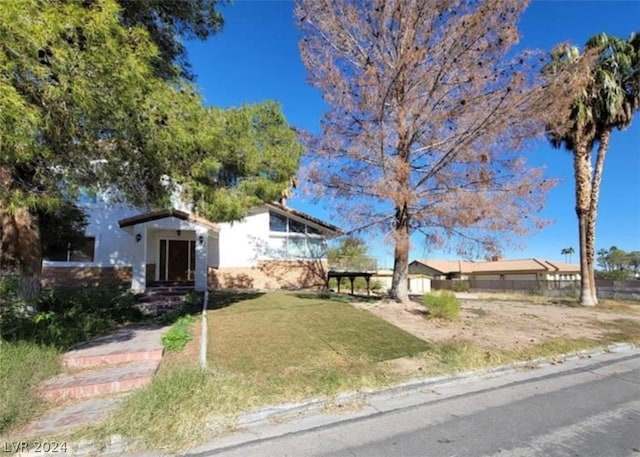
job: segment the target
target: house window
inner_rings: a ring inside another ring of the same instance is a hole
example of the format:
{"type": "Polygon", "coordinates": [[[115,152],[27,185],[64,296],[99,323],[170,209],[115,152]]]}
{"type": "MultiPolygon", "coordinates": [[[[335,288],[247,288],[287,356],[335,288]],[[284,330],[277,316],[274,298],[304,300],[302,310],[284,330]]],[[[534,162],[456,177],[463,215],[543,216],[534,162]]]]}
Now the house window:
{"type": "Polygon", "coordinates": [[[94,262],[95,244],[95,237],[86,237],[84,238],[73,242],[69,242],[54,246],[44,255],[44,259],[50,261],[75,262],[94,262]]]}
{"type": "Polygon", "coordinates": [[[287,232],[287,220],[286,216],[281,215],[277,213],[270,212],[270,230],[276,232],[287,232]]]}

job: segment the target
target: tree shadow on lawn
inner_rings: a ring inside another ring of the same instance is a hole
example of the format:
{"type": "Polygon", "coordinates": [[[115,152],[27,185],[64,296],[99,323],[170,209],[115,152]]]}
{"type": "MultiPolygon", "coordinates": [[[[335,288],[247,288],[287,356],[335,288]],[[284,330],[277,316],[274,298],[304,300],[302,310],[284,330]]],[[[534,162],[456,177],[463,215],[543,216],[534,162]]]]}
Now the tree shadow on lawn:
{"type": "Polygon", "coordinates": [[[361,295],[357,294],[351,295],[339,294],[328,291],[319,291],[317,292],[301,292],[293,294],[298,298],[305,299],[319,299],[341,303],[364,302],[370,303],[374,302],[378,302],[384,299],[384,297],[378,296],[361,295]]]}
{"type": "Polygon", "coordinates": [[[222,309],[237,303],[258,298],[264,295],[265,292],[228,290],[215,290],[209,292],[209,297],[207,309],[211,310],[222,309]]]}

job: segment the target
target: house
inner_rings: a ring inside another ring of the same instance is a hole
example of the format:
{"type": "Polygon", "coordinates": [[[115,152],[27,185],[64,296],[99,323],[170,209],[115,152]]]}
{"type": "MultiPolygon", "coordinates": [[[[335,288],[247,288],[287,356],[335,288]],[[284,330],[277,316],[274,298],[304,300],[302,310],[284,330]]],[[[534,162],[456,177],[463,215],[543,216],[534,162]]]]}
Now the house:
{"type": "Polygon", "coordinates": [[[417,260],[410,263],[409,268],[409,273],[416,274],[420,273],[429,275],[435,279],[488,280],[570,281],[579,280],[580,266],[558,262],[532,258],[530,259],[522,259],[482,261],[432,260],[417,260]]]}
{"type": "Polygon", "coordinates": [[[107,193],[81,197],[78,204],[86,213],[88,222],[84,241],[51,254],[43,262],[42,281],[44,287],[72,285],[129,284],[133,292],[144,292],[147,285],[155,281],[193,281],[196,290],[204,290],[208,287],[273,289],[324,286],[326,282],[326,240],[340,233],[337,227],[280,203],[267,203],[250,210],[244,219],[229,223],[211,221],[191,213],[185,205],[174,198],[172,209],[144,210],[113,201],[107,193]]]}
{"type": "MultiPolygon", "coordinates": [[[[420,294],[429,293],[431,290],[431,279],[428,275],[421,273],[414,274],[410,273],[407,279],[407,284],[408,292],[412,294],[420,294]]],[[[371,277],[371,281],[379,281],[382,285],[382,290],[388,291],[387,290],[391,289],[393,276],[393,269],[378,269],[371,277]]]]}

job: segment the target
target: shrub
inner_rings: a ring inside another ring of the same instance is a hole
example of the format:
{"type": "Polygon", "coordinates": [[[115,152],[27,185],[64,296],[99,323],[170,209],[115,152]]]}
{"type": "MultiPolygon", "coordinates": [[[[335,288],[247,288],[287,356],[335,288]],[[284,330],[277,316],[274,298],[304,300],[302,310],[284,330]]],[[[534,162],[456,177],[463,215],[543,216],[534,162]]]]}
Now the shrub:
{"type": "Polygon", "coordinates": [[[35,310],[29,308],[26,303],[15,301],[4,301],[0,307],[0,338],[9,341],[29,341],[44,345],[50,345],[63,350],[79,342],[86,341],[96,336],[109,332],[118,325],[142,319],[142,313],[134,307],[135,297],[128,293],[94,289],[67,289],[46,291],[42,293],[31,303],[35,310]]]}
{"type": "Polygon", "coordinates": [[[431,293],[423,295],[423,304],[427,309],[430,317],[449,320],[453,320],[458,318],[460,313],[460,305],[459,301],[453,292],[449,291],[441,291],[438,293],[431,293]]]}
{"type": "Polygon", "coordinates": [[[467,280],[453,280],[452,283],[452,290],[455,292],[468,292],[471,288],[470,282],[467,280]]]}
{"type": "Polygon", "coordinates": [[[162,345],[169,351],[181,351],[192,338],[190,327],[196,320],[194,316],[181,316],[162,337],[162,345]]]}

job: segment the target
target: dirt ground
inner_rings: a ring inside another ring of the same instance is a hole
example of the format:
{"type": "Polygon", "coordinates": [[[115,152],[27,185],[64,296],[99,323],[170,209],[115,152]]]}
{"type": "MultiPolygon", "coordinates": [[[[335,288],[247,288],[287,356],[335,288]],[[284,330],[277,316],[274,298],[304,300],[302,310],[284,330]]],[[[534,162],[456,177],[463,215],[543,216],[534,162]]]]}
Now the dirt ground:
{"type": "Polygon", "coordinates": [[[459,341],[469,341],[488,350],[523,348],[557,338],[576,339],[580,338],[595,339],[605,336],[608,330],[601,323],[623,319],[633,319],[640,325],[640,304],[619,303],[607,301],[603,307],[587,308],[549,302],[543,304],[516,298],[512,299],[479,294],[460,294],[461,308],[461,315],[459,320],[451,322],[426,318],[425,308],[418,303],[406,305],[393,302],[355,303],[356,307],[367,310],[381,318],[428,342],[459,341]]]}

